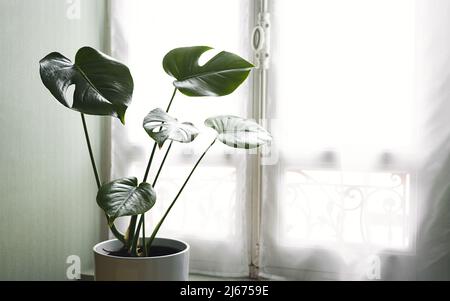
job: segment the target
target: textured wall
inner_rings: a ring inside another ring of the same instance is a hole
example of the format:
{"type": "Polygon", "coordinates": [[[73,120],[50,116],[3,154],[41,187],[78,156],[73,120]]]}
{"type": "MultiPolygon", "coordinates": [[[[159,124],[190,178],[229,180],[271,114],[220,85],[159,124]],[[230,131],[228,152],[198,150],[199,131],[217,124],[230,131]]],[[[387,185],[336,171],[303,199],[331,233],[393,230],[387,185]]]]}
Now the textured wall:
{"type": "MultiPolygon", "coordinates": [[[[81,125],[80,115],[63,107],[49,93],[40,82],[38,61],[49,52],[58,51],[72,59],[77,49],[86,45],[101,49],[105,44],[105,0],[80,0],[80,19],[71,19],[66,16],[76,16],[68,9],[73,1],[51,0],[0,0],[0,57],[2,61],[0,75],[0,270],[0,280],[65,280],[67,255],[76,254],[81,257],[83,269],[90,269],[92,265],[91,247],[103,237],[101,213],[95,202],[96,188],[81,125]]],[[[87,116],[95,152],[100,166],[100,154],[105,147],[106,119],[87,116]]]]}

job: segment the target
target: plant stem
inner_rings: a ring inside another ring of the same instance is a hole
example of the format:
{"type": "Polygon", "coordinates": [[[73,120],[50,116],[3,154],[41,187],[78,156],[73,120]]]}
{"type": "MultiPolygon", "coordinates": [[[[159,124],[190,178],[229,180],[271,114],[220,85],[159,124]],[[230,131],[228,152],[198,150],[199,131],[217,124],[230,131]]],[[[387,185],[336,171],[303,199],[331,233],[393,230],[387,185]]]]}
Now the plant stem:
{"type": "Polygon", "coordinates": [[[142,214],[142,240],[142,244],[144,255],[144,257],[147,257],[147,251],[145,247],[145,236],[146,238],[145,231],[145,221],[144,214],[142,214]]]}
{"type": "MultiPolygon", "coordinates": [[[[81,117],[85,136],[88,149],[92,166],[94,173],[97,186],[98,190],[99,188],[100,190],[101,184],[98,173],[93,154],[89,136],[86,123],[84,114],[82,113],[81,112],[81,117]]],[[[118,239],[123,243],[125,243],[125,239],[123,234],[116,228],[114,224],[113,223],[110,227],[111,231],[117,239],[118,239]]],[[[108,221],[109,219],[108,217],[105,213],[105,215],[108,221]]]]}
{"type": "Polygon", "coordinates": [[[175,96],[177,91],[177,87],[176,89],[175,87],[170,101],[166,109],[166,113],[170,112],[169,111],[175,96]]]}
{"type": "Polygon", "coordinates": [[[81,114],[82,122],[85,136],[90,158],[94,173],[97,186],[98,189],[100,189],[101,185],[94,157],[92,149],[88,132],[84,114],[82,112],[81,114]]]}
{"type": "Polygon", "coordinates": [[[155,187],[156,184],[162,169],[164,165],[168,155],[171,149],[173,142],[174,141],[171,141],[168,147],[161,163],[157,173],[153,182],[152,187],[155,187]]]}
{"type": "MultiPolygon", "coordinates": [[[[125,245],[126,243],[124,235],[116,228],[114,224],[112,224],[109,226],[111,231],[115,237],[125,245]]],[[[105,215],[108,221],[109,217],[105,214],[105,215]]]]}
{"type": "MultiPolygon", "coordinates": [[[[140,230],[144,223],[145,218],[145,214],[142,214],[139,221],[136,232],[135,238],[133,239],[132,250],[132,255],[133,253],[133,249],[135,252],[137,248],[138,238],[140,231],[140,230]]],[[[152,187],[155,187],[156,184],[162,169],[166,161],[168,155],[173,143],[173,141],[171,141],[161,163],[156,176],[153,182],[152,187]]],[[[144,243],[145,245],[145,237],[143,237],[143,243],[144,249],[146,249],[144,243]]]]}
{"type": "MultiPolygon", "coordinates": [[[[143,180],[143,182],[146,182],[150,169],[156,149],[157,143],[155,142],[149,159],[145,173],[143,180]]],[[[166,109],[166,113],[170,112],[169,111],[175,96],[177,91],[177,88],[175,88],[173,92],[172,96],[166,109]]]]}
{"type": "Polygon", "coordinates": [[[126,247],[130,247],[132,243],[135,233],[136,224],[137,220],[137,215],[135,215],[131,217],[128,229],[128,235],[127,242],[128,246],[126,247]]]}
{"type": "MultiPolygon", "coordinates": [[[[153,147],[150,157],[148,162],[143,180],[143,182],[146,182],[148,177],[151,165],[153,160],[157,145],[156,141],[155,140],[153,147]]],[[[172,104],[177,91],[177,87],[176,89],[175,87],[168,105],[166,109],[166,113],[168,113],[172,104]]],[[[142,214],[136,231],[135,238],[136,236],[138,237],[140,232],[140,228],[143,223],[143,219],[145,219],[145,214],[146,213],[142,214]]],[[[135,254],[135,252],[137,247],[137,239],[135,240],[133,239],[131,252],[133,255],[133,249],[135,254]]],[[[145,231],[144,229],[143,242],[144,248],[145,250],[145,231]]],[[[163,164],[170,148],[172,143],[171,143],[166,154],[162,163],[163,164]]],[[[160,166],[157,177],[158,177],[159,173],[160,172],[162,167],[160,166]]],[[[138,216],[132,216],[136,221],[137,217],[138,216]]]]}
{"type": "Polygon", "coordinates": [[[157,234],[159,230],[166,218],[170,211],[174,205],[190,179],[195,170],[202,160],[206,154],[216,141],[216,137],[213,141],[203,153],[198,160],[183,184],[181,188],[161,219],[155,228],[146,246],[147,250],[150,250],[151,245],[157,234]]]}
{"type": "Polygon", "coordinates": [[[150,169],[153,159],[154,155],[156,150],[157,144],[158,143],[154,142],[154,145],[148,162],[145,173],[143,180],[143,182],[146,182],[150,169]]]}

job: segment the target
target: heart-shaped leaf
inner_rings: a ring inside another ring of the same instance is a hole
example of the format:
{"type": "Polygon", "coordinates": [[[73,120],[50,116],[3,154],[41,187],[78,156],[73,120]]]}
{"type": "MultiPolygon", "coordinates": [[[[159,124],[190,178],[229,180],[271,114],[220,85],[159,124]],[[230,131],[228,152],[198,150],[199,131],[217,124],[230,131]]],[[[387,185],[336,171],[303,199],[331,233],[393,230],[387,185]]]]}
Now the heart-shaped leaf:
{"type": "Polygon", "coordinates": [[[99,190],[97,194],[97,204],[103,209],[110,219],[110,223],[120,216],[126,216],[142,214],[151,209],[155,203],[156,199],[156,194],[152,186],[145,182],[138,185],[138,180],[134,177],[129,178],[122,178],[103,185],[99,190]]]}
{"type": "Polygon", "coordinates": [[[160,148],[161,148],[166,140],[171,140],[179,142],[186,143],[193,141],[197,136],[199,132],[197,128],[193,124],[189,122],[185,122],[181,123],[177,119],[172,117],[165,112],[161,109],[158,108],[151,111],[145,118],[142,125],[151,138],[155,140],[160,148]]]}
{"type": "Polygon", "coordinates": [[[272,137],[265,129],[255,122],[250,120],[239,117],[226,115],[208,118],[205,122],[205,125],[217,131],[218,133],[217,139],[229,146],[236,148],[246,148],[244,149],[256,148],[271,141],[272,137]]]}
{"type": "Polygon", "coordinates": [[[188,96],[223,96],[232,93],[247,77],[250,71],[254,67],[252,64],[235,54],[223,51],[218,54],[201,66],[198,61],[201,55],[212,48],[205,46],[196,46],[192,47],[186,47],[173,49],[163,58],[163,67],[166,72],[175,78],[174,85],[179,91],[188,96]]]}
{"type": "Polygon", "coordinates": [[[74,65],[70,60],[59,53],[55,52],[49,54],[40,61],[40,74],[42,82],[52,94],[60,103],[69,108],[82,113],[94,115],[109,115],[117,117],[124,123],[125,112],[131,101],[134,86],[132,77],[127,66],[100,52],[90,47],[84,47],[79,49],[76,55],[74,65]],[[76,85],[71,106],[66,94],[70,85],[76,85]]]}

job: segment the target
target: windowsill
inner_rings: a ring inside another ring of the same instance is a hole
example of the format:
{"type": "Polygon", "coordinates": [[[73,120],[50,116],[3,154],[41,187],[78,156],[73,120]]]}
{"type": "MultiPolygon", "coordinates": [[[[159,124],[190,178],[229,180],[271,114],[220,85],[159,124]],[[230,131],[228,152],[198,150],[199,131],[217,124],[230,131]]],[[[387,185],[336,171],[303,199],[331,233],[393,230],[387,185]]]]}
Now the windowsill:
{"type": "Polygon", "coordinates": [[[239,277],[235,278],[225,277],[213,276],[194,274],[190,274],[189,277],[189,281],[249,281],[253,280],[247,277],[239,277]]]}
{"type": "MultiPolygon", "coordinates": [[[[235,278],[225,277],[212,276],[195,274],[190,274],[189,277],[189,281],[251,281],[251,279],[250,278],[242,277],[235,278]]],[[[94,272],[92,271],[87,271],[81,274],[81,281],[94,281],[94,272]]]]}

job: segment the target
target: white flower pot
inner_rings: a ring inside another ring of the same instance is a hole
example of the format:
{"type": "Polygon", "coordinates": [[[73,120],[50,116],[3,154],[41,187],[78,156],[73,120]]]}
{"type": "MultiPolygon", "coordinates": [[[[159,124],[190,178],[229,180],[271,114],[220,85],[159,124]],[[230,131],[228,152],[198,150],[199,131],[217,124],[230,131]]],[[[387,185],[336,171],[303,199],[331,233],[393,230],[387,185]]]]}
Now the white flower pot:
{"type": "Polygon", "coordinates": [[[164,238],[155,238],[152,246],[168,248],[173,249],[163,253],[164,255],[148,257],[123,257],[108,255],[109,251],[115,251],[121,248],[122,243],[116,239],[105,241],[94,246],[95,274],[95,280],[100,281],[187,281],[189,268],[189,245],[182,241],[164,238]]]}

